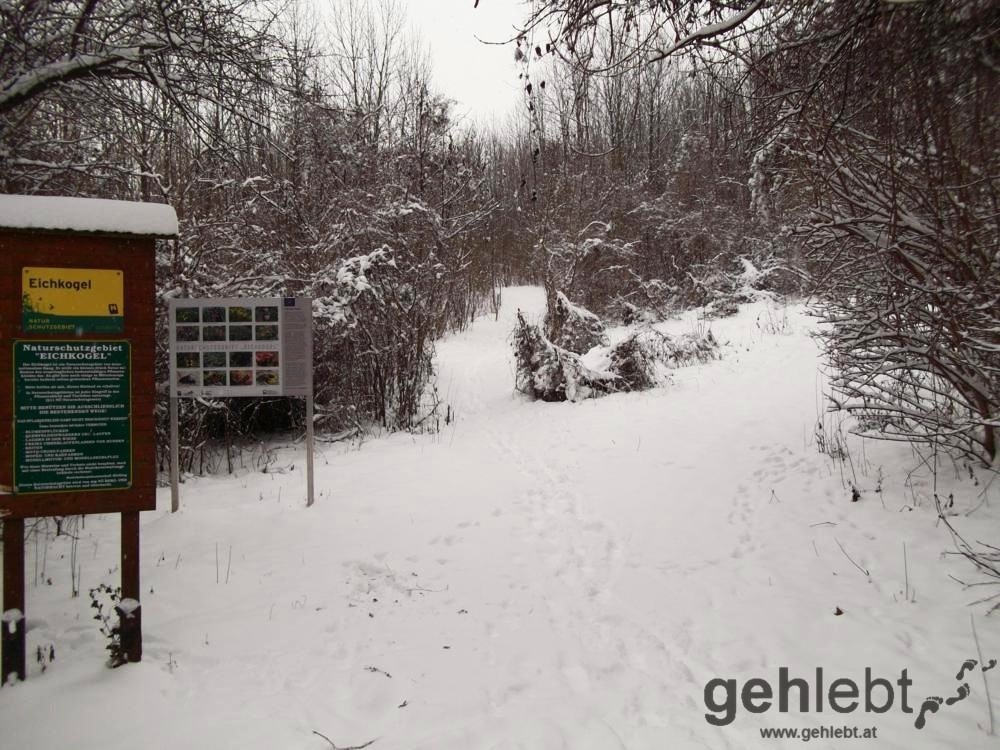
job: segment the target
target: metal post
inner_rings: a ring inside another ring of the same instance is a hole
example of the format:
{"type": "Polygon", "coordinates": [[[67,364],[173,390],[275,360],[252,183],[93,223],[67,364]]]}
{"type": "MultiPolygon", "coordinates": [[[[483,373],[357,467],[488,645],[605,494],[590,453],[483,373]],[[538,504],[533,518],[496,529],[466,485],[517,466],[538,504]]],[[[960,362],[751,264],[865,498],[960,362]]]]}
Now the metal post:
{"type": "Polygon", "coordinates": [[[307,454],[306,459],[307,483],[307,507],[312,506],[314,501],[314,475],[313,470],[314,435],[313,418],[314,409],[313,397],[310,383],[310,391],[306,398],[306,450],[307,454]]]}
{"type": "Polygon", "coordinates": [[[171,497],[171,512],[177,512],[179,508],[179,453],[178,398],[172,395],[169,400],[170,422],[170,475],[171,497]]]}
{"type": "Polygon", "coordinates": [[[0,685],[6,685],[10,676],[15,674],[22,682],[26,677],[26,633],[24,573],[24,519],[7,519],[2,522],[3,528],[3,610],[0,622],[2,629],[2,651],[0,675],[0,685]]]}
{"type": "Polygon", "coordinates": [[[304,300],[309,312],[305,331],[307,362],[306,378],[307,384],[306,412],[307,488],[307,507],[313,506],[314,500],[314,473],[313,464],[314,442],[314,380],[313,357],[313,341],[311,300],[304,300]]]}

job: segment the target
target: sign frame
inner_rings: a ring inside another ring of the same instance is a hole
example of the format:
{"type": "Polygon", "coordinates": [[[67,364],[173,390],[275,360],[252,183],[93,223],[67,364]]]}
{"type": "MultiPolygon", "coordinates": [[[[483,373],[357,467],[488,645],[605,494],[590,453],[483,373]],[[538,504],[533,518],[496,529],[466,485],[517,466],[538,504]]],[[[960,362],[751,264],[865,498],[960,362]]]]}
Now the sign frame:
{"type": "Polygon", "coordinates": [[[179,402],[179,398],[299,397],[305,398],[307,495],[306,507],[314,504],[314,427],[312,301],[309,297],[229,297],[225,298],[172,298],[168,301],[170,378],[170,463],[171,511],[176,512],[180,509],[179,402]],[[277,373],[278,383],[260,381],[261,373],[277,373]],[[261,364],[260,354],[275,355],[279,361],[261,364]],[[207,384],[209,372],[220,382],[207,384]],[[276,329],[261,337],[261,328],[276,329]],[[212,357],[212,365],[207,364],[206,354],[212,357]],[[238,381],[234,379],[234,373],[240,373],[238,381]],[[182,382],[189,376],[192,382],[182,382]]]}
{"type": "Polygon", "coordinates": [[[67,233],[43,233],[0,228],[0,415],[0,520],[53,516],[136,512],[156,509],[155,350],[155,241],[152,237],[67,233]],[[14,346],[14,340],[48,343],[75,339],[74,334],[25,332],[22,327],[22,284],[25,268],[75,268],[94,271],[123,270],[122,332],[85,334],[87,341],[130,341],[130,444],[132,474],[130,487],[115,489],[76,489],[23,493],[14,493],[14,346]]]}
{"type": "Polygon", "coordinates": [[[311,331],[311,299],[303,297],[232,297],[228,298],[174,298],[169,300],[170,397],[193,397],[216,398],[281,396],[306,397],[311,393],[312,340],[311,331]]]}

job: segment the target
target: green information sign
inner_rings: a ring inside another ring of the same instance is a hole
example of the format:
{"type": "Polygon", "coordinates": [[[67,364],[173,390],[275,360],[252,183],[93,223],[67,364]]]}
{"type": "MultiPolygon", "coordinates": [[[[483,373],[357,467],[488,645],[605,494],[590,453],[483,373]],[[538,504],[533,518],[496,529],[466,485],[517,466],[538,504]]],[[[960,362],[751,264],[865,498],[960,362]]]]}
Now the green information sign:
{"type": "Polygon", "coordinates": [[[122,341],[22,341],[14,341],[14,490],[15,494],[68,491],[122,489],[131,486],[131,460],[130,343],[122,341]]]}

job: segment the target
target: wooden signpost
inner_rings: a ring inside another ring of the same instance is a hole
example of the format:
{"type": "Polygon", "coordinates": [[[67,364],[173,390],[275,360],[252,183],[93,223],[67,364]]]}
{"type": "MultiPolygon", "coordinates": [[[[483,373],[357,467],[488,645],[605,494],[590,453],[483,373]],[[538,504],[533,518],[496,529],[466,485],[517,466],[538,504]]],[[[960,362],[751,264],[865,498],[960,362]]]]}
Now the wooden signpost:
{"type": "Polygon", "coordinates": [[[170,206],[101,200],[0,195],[0,515],[3,525],[2,683],[26,677],[24,558],[24,518],[105,513],[121,513],[121,601],[119,605],[121,649],[129,661],[140,661],[142,650],[139,568],[139,511],[155,509],[155,239],[177,236],[176,214],[170,206]]]}

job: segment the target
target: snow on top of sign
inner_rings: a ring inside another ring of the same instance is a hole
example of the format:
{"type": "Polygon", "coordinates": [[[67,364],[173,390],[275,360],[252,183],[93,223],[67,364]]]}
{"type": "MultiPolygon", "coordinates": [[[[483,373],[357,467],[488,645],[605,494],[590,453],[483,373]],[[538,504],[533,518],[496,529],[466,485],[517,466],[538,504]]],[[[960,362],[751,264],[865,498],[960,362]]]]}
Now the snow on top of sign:
{"type": "Polygon", "coordinates": [[[85,232],[162,237],[172,237],[177,235],[178,225],[176,214],[171,206],[164,204],[70,197],[10,195],[0,195],[0,228],[35,230],[85,232]]]}

